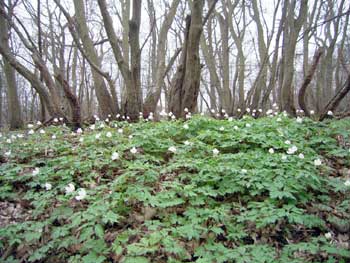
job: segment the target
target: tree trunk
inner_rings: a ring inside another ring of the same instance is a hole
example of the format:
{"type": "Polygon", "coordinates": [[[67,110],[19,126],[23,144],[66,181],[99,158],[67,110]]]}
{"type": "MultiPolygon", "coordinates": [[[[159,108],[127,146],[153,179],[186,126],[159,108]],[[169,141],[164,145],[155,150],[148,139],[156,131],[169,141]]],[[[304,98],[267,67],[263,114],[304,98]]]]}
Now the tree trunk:
{"type": "MultiPolygon", "coordinates": [[[[162,89],[164,85],[164,81],[166,66],[165,61],[166,51],[166,47],[167,35],[175,16],[177,8],[181,0],[173,0],[170,8],[168,13],[165,18],[162,24],[158,38],[157,51],[157,61],[155,77],[154,89],[151,89],[146,98],[144,103],[143,108],[144,117],[147,117],[150,112],[156,112],[156,107],[160,98],[162,89]]],[[[174,62],[171,58],[169,65],[174,62]]],[[[177,56],[177,52],[174,54],[177,56]]]]}
{"type": "MultiPolygon", "coordinates": [[[[19,99],[16,80],[15,71],[5,58],[4,60],[4,67],[3,67],[6,80],[7,91],[8,97],[9,117],[9,121],[10,129],[18,129],[23,127],[23,123],[21,111],[21,107],[19,99]]],[[[5,52],[10,52],[9,38],[10,31],[9,33],[8,23],[6,19],[2,16],[0,16],[0,36],[1,46],[7,51],[5,52]]],[[[0,0],[0,8],[5,10],[4,0],[0,0]]]]}
{"type": "Polygon", "coordinates": [[[307,0],[301,0],[299,11],[297,19],[294,18],[296,6],[296,0],[292,0],[290,4],[289,0],[283,3],[289,5],[287,15],[287,23],[285,23],[285,27],[283,36],[284,40],[283,53],[284,60],[283,67],[283,78],[281,90],[281,95],[282,109],[287,111],[290,114],[294,116],[295,115],[294,96],[293,82],[294,72],[294,67],[295,53],[298,35],[306,17],[307,13],[307,0]]]}
{"type": "Polygon", "coordinates": [[[323,52],[324,51],[320,49],[318,50],[317,50],[314,56],[313,63],[307,74],[299,91],[298,98],[299,105],[300,107],[304,112],[306,116],[310,116],[306,103],[306,92],[307,88],[311,81],[315,72],[321,56],[323,52]]]}
{"type": "Polygon", "coordinates": [[[72,89],[67,82],[59,72],[55,77],[57,81],[61,84],[66,97],[68,100],[71,107],[72,117],[72,125],[74,129],[77,129],[81,127],[81,109],[79,101],[75,94],[73,94],[72,89]]]}
{"type": "MultiPolygon", "coordinates": [[[[74,0],[74,4],[79,35],[80,35],[85,51],[88,56],[94,64],[101,68],[101,62],[94,47],[92,39],[90,38],[86,19],[84,1],[82,0],[74,0]]],[[[92,77],[93,77],[96,94],[99,105],[100,110],[103,118],[105,118],[110,114],[116,114],[116,107],[109,92],[102,76],[92,67],[92,77]]]]}
{"type": "Polygon", "coordinates": [[[344,86],[328,103],[324,109],[321,115],[319,120],[321,121],[325,119],[328,115],[328,111],[330,111],[334,112],[334,111],[338,106],[342,100],[350,91],[350,75],[348,75],[348,77],[344,86]]]}
{"type": "Polygon", "coordinates": [[[202,0],[194,0],[192,4],[191,13],[191,17],[187,19],[187,27],[189,26],[187,42],[185,39],[185,42],[183,52],[186,52],[185,59],[180,66],[182,69],[176,73],[180,73],[178,85],[174,87],[177,95],[173,100],[171,104],[172,110],[176,117],[184,117],[185,113],[183,108],[187,108],[190,112],[194,112],[196,109],[200,85],[200,74],[201,70],[199,54],[199,45],[202,32],[202,16],[204,1],[202,0]]]}
{"type": "Polygon", "coordinates": [[[3,75],[1,70],[0,72],[0,129],[1,129],[3,125],[2,121],[3,123],[2,119],[3,121],[2,117],[3,111],[2,112],[3,102],[3,75]]]}
{"type": "Polygon", "coordinates": [[[129,33],[130,55],[130,74],[131,72],[130,86],[127,87],[126,96],[126,100],[124,106],[125,114],[129,116],[131,120],[137,120],[139,116],[139,112],[142,112],[142,101],[141,78],[140,72],[141,66],[141,54],[139,38],[141,18],[142,0],[133,0],[132,18],[129,22],[129,33]]]}

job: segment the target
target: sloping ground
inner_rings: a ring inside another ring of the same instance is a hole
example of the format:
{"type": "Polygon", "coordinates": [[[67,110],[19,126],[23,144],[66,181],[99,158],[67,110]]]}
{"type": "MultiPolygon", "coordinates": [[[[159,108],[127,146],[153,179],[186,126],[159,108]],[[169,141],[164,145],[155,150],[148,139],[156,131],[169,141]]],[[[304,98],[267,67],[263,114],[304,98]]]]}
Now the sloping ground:
{"type": "Polygon", "coordinates": [[[68,128],[62,126],[52,127],[30,134],[25,130],[23,138],[8,134],[1,137],[0,196],[0,246],[1,262],[186,262],[350,262],[349,236],[350,208],[350,144],[350,119],[318,123],[306,118],[301,123],[281,115],[273,118],[246,119],[230,121],[196,117],[184,123],[179,121],[152,123],[99,123],[80,134],[72,134],[68,128]]]}

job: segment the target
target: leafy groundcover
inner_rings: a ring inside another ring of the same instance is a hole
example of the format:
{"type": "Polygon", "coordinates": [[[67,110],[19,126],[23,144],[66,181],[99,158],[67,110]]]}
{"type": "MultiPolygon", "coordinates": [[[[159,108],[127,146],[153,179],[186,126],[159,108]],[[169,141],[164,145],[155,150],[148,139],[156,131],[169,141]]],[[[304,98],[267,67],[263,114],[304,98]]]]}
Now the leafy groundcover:
{"type": "Polygon", "coordinates": [[[131,124],[124,122],[99,122],[76,133],[61,125],[52,126],[42,129],[2,134],[0,140],[0,262],[83,262],[87,263],[114,262],[136,263],[159,262],[350,262],[349,236],[350,208],[350,154],[349,149],[350,119],[330,120],[320,123],[306,118],[297,120],[280,115],[272,118],[245,118],[241,120],[219,120],[197,116],[185,122],[181,121],[142,122],[131,124]]]}

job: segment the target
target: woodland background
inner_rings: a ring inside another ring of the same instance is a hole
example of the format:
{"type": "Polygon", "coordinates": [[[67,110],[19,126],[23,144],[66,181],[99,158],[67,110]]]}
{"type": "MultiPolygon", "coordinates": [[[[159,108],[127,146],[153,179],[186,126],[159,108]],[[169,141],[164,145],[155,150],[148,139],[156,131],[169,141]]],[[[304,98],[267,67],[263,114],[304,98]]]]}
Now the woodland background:
{"type": "Polygon", "coordinates": [[[184,117],[186,107],[191,112],[218,112],[222,115],[241,117],[245,112],[252,113],[256,117],[263,114],[276,102],[280,110],[294,115],[302,109],[306,116],[313,114],[321,119],[325,118],[329,110],[340,116],[349,115],[349,79],[350,41],[349,26],[350,4],[347,0],[300,0],[249,1],[241,0],[195,0],[191,1],[135,0],[110,1],[106,0],[77,0],[71,1],[49,0],[0,0],[0,55],[0,127],[20,128],[25,123],[37,120],[46,121],[59,116],[76,125],[96,114],[103,118],[121,116],[137,121],[140,111],[145,119],[150,113],[171,112],[177,117],[184,117]]]}

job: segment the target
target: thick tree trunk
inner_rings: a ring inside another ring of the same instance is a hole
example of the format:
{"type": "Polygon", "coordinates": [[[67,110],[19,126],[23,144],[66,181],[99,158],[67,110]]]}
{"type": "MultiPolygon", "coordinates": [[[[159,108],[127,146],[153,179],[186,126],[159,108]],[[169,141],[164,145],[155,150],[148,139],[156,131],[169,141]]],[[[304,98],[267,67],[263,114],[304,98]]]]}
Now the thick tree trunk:
{"type": "Polygon", "coordinates": [[[296,6],[296,0],[291,0],[291,4],[288,0],[284,4],[289,6],[287,14],[287,20],[284,26],[285,26],[283,37],[284,39],[283,53],[284,61],[282,71],[283,69],[283,77],[281,89],[281,97],[282,109],[287,111],[290,115],[295,115],[294,96],[293,80],[294,74],[294,67],[295,53],[298,35],[305,20],[307,15],[307,0],[301,0],[298,16],[296,19],[294,18],[296,6]]]}
{"type": "MultiPolygon", "coordinates": [[[[9,115],[9,121],[10,129],[17,129],[23,127],[23,123],[21,111],[21,107],[19,99],[16,80],[15,71],[5,58],[4,61],[4,72],[6,80],[7,92],[8,97],[9,115]]],[[[2,16],[0,16],[0,37],[1,45],[7,52],[11,52],[9,44],[9,32],[8,23],[6,19],[2,16]]],[[[0,0],[0,6],[3,10],[5,7],[4,0],[0,0]]]]}
{"type": "Polygon", "coordinates": [[[61,84],[66,97],[68,100],[71,108],[72,116],[72,125],[74,129],[77,129],[81,127],[81,109],[79,101],[75,94],[73,94],[72,89],[69,85],[69,83],[65,80],[61,74],[56,74],[58,75],[55,75],[56,80],[61,84]]]}
{"type": "Polygon", "coordinates": [[[131,120],[137,120],[139,116],[139,112],[142,112],[142,101],[141,78],[140,71],[141,67],[141,63],[140,58],[141,58],[141,54],[139,38],[141,18],[142,0],[133,0],[132,18],[129,23],[129,31],[130,55],[130,74],[131,72],[130,86],[127,87],[126,96],[126,100],[124,106],[125,114],[129,116],[131,120]]]}
{"type": "Polygon", "coordinates": [[[187,108],[190,112],[194,112],[196,109],[200,85],[200,74],[201,70],[199,54],[199,47],[200,39],[202,32],[202,14],[203,10],[204,2],[203,0],[194,0],[192,4],[191,13],[190,24],[189,28],[187,44],[186,49],[182,51],[186,53],[186,57],[183,74],[182,81],[180,89],[180,102],[177,106],[175,112],[172,112],[178,117],[184,117],[185,114],[184,109],[187,108]]]}

